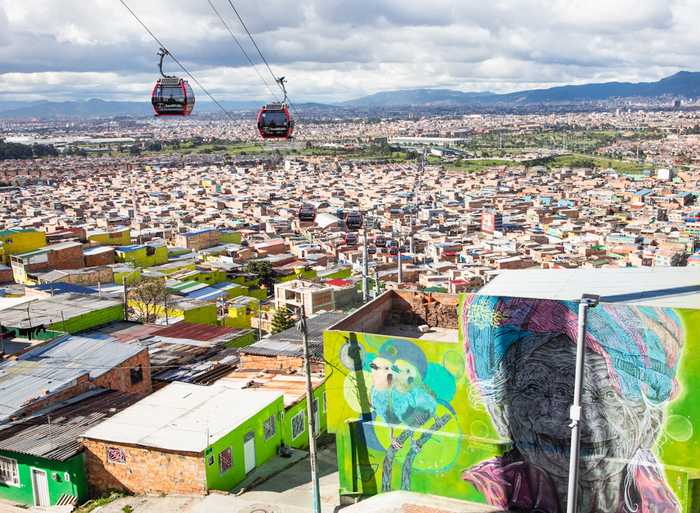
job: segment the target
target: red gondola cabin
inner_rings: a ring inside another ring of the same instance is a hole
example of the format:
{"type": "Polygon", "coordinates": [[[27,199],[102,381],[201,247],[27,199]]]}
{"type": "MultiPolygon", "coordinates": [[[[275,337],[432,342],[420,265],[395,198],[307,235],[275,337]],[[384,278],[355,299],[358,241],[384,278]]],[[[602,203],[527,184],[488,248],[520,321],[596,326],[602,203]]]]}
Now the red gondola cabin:
{"type": "Polygon", "coordinates": [[[195,102],[195,98],[194,93],[188,82],[180,78],[174,77],[166,77],[158,80],[152,92],[152,104],[157,116],[188,116],[192,113],[195,102]]]}
{"type": "Polygon", "coordinates": [[[258,116],[257,125],[260,134],[264,139],[285,138],[291,138],[294,127],[294,122],[290,117],[287,109],[287,105],[282,103],[271,103],[262,108],[258,116]]]}

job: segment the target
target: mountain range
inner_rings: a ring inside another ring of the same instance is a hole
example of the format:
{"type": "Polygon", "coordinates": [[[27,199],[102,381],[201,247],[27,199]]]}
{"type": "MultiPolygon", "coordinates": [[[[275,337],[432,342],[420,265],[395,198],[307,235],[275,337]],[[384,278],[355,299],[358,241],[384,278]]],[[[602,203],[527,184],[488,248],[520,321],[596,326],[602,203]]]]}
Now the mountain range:
{"type": "MultiPolygon", "coordinates": [[[[617,82],[562,86],[545,89],[536,89],[504,94],[485,92],[463,92],[444,89],[420,89],[383,92],[331,105],[313,103],[296,105],[298,109],[334,109],[352,107],[476,105],[500,104],[512,105],[543,104],[559,102],[599,101],[614,98],[655,98],[663,96],[693,98],[700,97],[700,72],[682,71],[656,82],[639,83],[617,82]]],[[[39,101],[30,102],[12,101],[0,101],[0,118],[36,117],[108,115],[154,115],[150,102],[126,102],[91,99],[83,102],[61,102],[39,101]]],[[[261,107],[261,103],[246,101],[219,101],[226,110],[256,110],[261,107]]],[[[218,106],[210,101],[197,101],[195,109],[199,112],[218,110],[218,106]]]]}

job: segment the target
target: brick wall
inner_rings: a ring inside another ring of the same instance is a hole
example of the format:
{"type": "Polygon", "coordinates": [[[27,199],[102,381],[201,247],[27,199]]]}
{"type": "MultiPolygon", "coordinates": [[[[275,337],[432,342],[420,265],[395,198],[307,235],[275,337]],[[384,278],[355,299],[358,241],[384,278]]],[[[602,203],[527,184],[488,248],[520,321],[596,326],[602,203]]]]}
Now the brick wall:
{"type": "Polygon", "coordinates": [[[94,267],[106,265],[110,265],[114,264],[114,251],[106,252],[91,255],[85,255],[85,267],[94,267]]]}
{"type": "MultiPolygon", "coordinates": [[[[286,369],[303,370],[303,358],[297,357],[279,356],[265,356],[240,353],[240,366],[244,369],[258,369],[265,370],[286,369]]],[[[316,361],[312,359],[310,363],[311,372],[324,372],[325,368],[323,361],[316,361]]]]}
{"type": "Polygon", "coordinates": [[[136,355],[126,360],[119,366],[107,372],[93,380],[91,383],[98,387],[103,387],[125,392],[147,395],[152,393],[151,373],[148,349],[145,348],[136,355]],[[141,381],[132,384],[131,378],[132,370],[136,371],[141,365],[141,381]]]}
{"type": "Polygon", "coordinates": [[[107,495],[113,491],[122,491],[134,493],[199,494],[207,494],[207,488],[203,454],[179,453],[122,444],[114,444],[98,440],[84,439],[85,463],[88,485],[88,493],[90,497],[107,495]],[[107,446],[125,450],[126,464],[114,463],[108,461],[107,446]]]}
{"type": "Polygon", "coordinates": [[[75,246],[58,250],[53,250],[48,254],[49,268],[54,269],[79,269],[83,267],[83,250],[81,245],[77,245],[75,246]]]}

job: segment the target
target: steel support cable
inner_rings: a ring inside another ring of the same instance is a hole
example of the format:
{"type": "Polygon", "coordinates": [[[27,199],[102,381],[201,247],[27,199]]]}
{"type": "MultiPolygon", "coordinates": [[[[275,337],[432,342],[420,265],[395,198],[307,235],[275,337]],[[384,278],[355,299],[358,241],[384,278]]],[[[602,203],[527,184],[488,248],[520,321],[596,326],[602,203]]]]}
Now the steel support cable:
{"type": "Polygon", "coordinates": [[[262,81],[268,89],[273,97],[277,100],[275,94],[267,83],[264,79],[262,75],[259,71],[238,40],[234,35],[230,29],[212,3],[211,0],[207,0],[209,4],[217,15],[222,23],[243,53],[253,68],[259,76],[262,81]]]}
{"type": "MultiPolygon", "coordinates": [[[[233,6],[232,0],[228,0],[228,1],[249,37],[254,46],[255,47],[270,73],[280,87],[280,88],[285,94],[285,98],[287,98],[286,91],[282,84],[280,82],[281,79],[278,79],[272,71],[267,61],[259,48],[252,35],[248,29],[234,5],[233,6]]],[[[302,126],[305,126],[303,119],[292,102],[288,100],[289,105],[290,105],[296,114],[302,126]]],[[[306,140],[306,136],[302,136],[303,139],[306,140]]]]}
{"type": "MultiPolygon", "coordinates": [[[[233,66],[230,66],[216,49],[204,33],[189,15],[182,6],[177,0],[174,0],[177,4],[190,21],[191,24],[197,28],[202,36],[212,49],[217,55],[220,59],[224,66],[228,68],[233,68],[233,66]]],[[[245,91],[252,100],[256,102],[260,103],[260,100],[254,97],[247,88],[237,75],[235,76],[245,91]]]]}
{"type": "MultiPolygon", "coordinates": [[[[260,16],[277,47],[280,53],[284,58],[291,71],[292,66],[283,51],[273,33],[270,27],[256,3],[255,0],[251,0],[253,4],[260,16]]],[[[308,100],[310,100],[306,91],[302,85],[302,91],[308,100]]]]}
{"type": "MultiPolygon", "coordinates": [[[[233,122],[241,128],[246,128],[241,124],[203,87],[196,79],[169,51],[168,53],[171,57],[178,65],[210,98],[233,122]]],[[[127,5],[124,0],[119,0],[144,28],[159,45],[162,49],[164,46],[158,39],[139,18],[127,5]]]]}

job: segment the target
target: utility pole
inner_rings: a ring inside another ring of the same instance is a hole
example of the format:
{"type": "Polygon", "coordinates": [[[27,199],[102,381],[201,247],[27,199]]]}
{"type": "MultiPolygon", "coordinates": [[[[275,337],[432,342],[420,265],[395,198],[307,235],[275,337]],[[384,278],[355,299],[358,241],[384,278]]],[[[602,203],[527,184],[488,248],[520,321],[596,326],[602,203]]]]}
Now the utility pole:
{"type": "Polygon", "coordinates": [[[369,277],[368,254],[368,241],[366,223],[367,223],[366,218],[363,221],[363,235],[364,239],[363,250],[363,276],[362,280],[363,298],[363,302],[367,302],[370,298],[369,293],[369,277]]]}
{"type": "Polygon", "coordinates": [[[124,305],[124,321],[128,321],[128,300],[127,279],[127,275],[122,278],[123,283],[124,305]]]}
{"type": "MultiPolygon", "coordinates": [[[[397,243],[398,253],[398,283],[401,284],[403,283],[402,264],[402,257],[401,244],[397,243]]],[[[400,236],[400,231],[399,233],[399,238],[400,236]]]]}
{"type": "Polygon", "coordinates": [[[307,410],[309,437],[309,454],[311,470],[314,513],[321,513],[320,492],[318,469],[316,454],[315,415],[313,405],[313,390],[310,372],[310,358],[308,344],[308,336],[304,303],[302,294],[301,304],[300,325],[302,332],[303,347],[304,365],[306,377],[306,388],[307,410]]]}
{"type": "Polygon", "coordinates": [[[577,513],[578,473],[580,451],[580,428],[579,424],[582,418],[582,393],[584,382],[585,358],[585,346],[588,309],[597,305],[600,300],[600,296],[589,294],[583,294],[579,304],[578,331],[574,398],[570,411],[571,428],[572,432],[570,454],[570,462],[567,503],[567,513],[577,513]]]}

